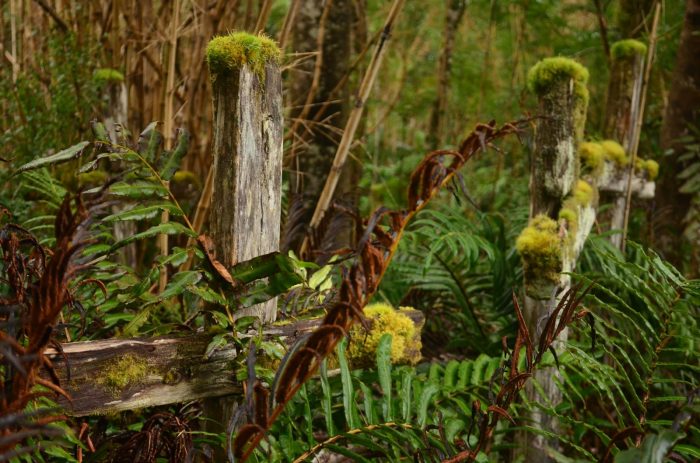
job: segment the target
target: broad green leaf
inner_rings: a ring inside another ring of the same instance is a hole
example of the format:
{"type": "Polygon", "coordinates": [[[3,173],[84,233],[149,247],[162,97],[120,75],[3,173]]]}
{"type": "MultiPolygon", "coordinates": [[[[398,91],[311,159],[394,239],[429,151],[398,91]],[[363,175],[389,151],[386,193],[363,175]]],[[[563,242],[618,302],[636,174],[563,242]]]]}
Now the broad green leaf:
{"type": "Polygon", "coordinates": [[[17,173],[42,167],[69,161],[77,158],[81,156],[85,150],[91,143],[87,141],[83,141],[73,146],[59,152],[55,154],[34,160],[20,167],[17,171],[17,173]]]}
{"type": "Polygon", "coordinates": [[[421,394],[418,405],[418,424],[422,427],[426,426],[427,418],[427,411],[429,406],[432,402],[433,397],[439,392],[439,387],[436,383],[430,382],[425,387],[422,391],[421,394]]]}
{"type": "Polygon", "coordinates": [[[392,401],[391,358],[392,334],[386,333],[381,336],[378,344],[376,352],[377,371],[380,385],[383,393],[382,408],[385,421],[388,422],[393,421],[392,401]]]}
{"type": "Polygon", "coordinates": [[[231,336],[227,333],[219,334],[213,337],[207,346],[203,358],[207,361],[213,354],[215,352],[226,346],[228,343],[227,336],[231,336]]]}
{"type": "Polygon", "coordinates": [[[663,430],[658,434],[650,434],[645,437],[643,442],[641,448],[634,448],[619,452],[615,457],[615,463],[663,463],[666,456],[677,442],[685,436],[685,434],[672,431],[673,430],[663,430]]]}
{"type": "Polygon", "coordinates": [[[327,361],[325,358],[321,364],[320,373],[322,395],[322,407],[326,424],[326,429],[329,436],[337,435],[332,415],[332,394],[328,376],[327,365],[327,361]]]}
{"type": "Polygon", "coordinates": [[[159,296],[159,300],[163,300],[180,295],[188,286],[193,286],[201,280],[202,274],[197,271],[187,271],[175,274],[164,290],[159,296]]]}
{"type": "Polygon", "coordinates": [[[157,204],[144,206],[136,206],[130,209],[121,211],[110,215],[104,218],[103,220],[108,222],[113,221],[124,221],[149,219],[158,216],[163,211],[167,210],[171,215],[176,216],[182,215],[181,211],[173,204],[169,203],[161,203],[157,204]]]}
{"type": "Polygon", "coordinates": [[[360,425],[359,415],[357,411],[357,406],[355,400],[355,392],[352,380],[352,376],[349,367],[345,353],[347,343],[347,339],[343,339],[338,345],[337,350],[338,360],[341,373],[341,377],[343,396],[343,403],[346,421],[347,426],[351,429],[357,429],[360,425]]]}
{"type": "Polygon", "coordinates": [[[167,222],[150,228],[144,232],[138,233],[116,243],[111,247],[112,251],[124,246],[132,242],[143,239],[156,236],[160,234],[172,235],[181,234],[196,238],[196,234],[182,224],[175,222],[167,222]]]}
{"type": "Polygon", "coordinates": [[[186,154],[189,147],[190,139],[189,133],[183,129],[178,129],[178,136],[175,148],[170,152],[163,154],[168,156],[166,160],[164,161],[163,166],[159,173],[160,177],[165,180],[170,180],[178,168],[184,155],[186,154]]]}
{"type": "Polygon", "coordinates": [[[110,186],[110,193],[116,196],[127,197],[133,199],[144,199],[156,197],[164,198],[168,196],[168,192],[161,184],[154,181],[140,180],[130,181],[118,182],[110,186]]]}
{"type": "Polygon", "coordinates": [[[163,136],[157,129],[159,122],[155,121],[149,124],[140,134],[138,144],[139,148],[139,152],[146,161],[152,164],[155,162],[159,149],[163,140],[163,136]]]}

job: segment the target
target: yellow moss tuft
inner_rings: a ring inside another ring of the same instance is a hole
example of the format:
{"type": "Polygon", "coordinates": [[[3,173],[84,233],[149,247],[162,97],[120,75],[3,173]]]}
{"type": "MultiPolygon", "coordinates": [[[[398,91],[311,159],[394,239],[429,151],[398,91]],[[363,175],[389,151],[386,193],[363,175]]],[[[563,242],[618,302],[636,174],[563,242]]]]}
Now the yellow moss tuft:
{"type": "Polygon", "coordinates": [[[266,63],[279,63],[282,55],[281,51],[273,40],[263,35],[255,35],[244,32],[233,32],[227,35],[215,37],[209,42],[206,52],[206,58],[212,77],[222,73],[241,68],[244,64],[250,66],[256,74],[263,75],[266,63]]]}
{"type": "Polygon", "coordinates": [[[562,209],[559,212],[558,217],[560,221],[566,221],[565,225],[570,237],[575,236],[577,231],[578,225],[578,204],[575,203],[575,201],[568,200],[564,202],[562,209]]]}
{"type": "Polygon", "coordinates": [[[647,51],[647,46],[643,43],[637,40],[631,39],[626,39],[614,43],[611,48],[611,53],[613,60],[618,60],[630,58],[639,55],[645,55],[647,51]]]}
{"type": "Polygon", "coordinates": [[[659,163],[654,160],[648,159],[645,163],[645,170],[647,171],[650,180],[654,180],[658,177],[660,166],[659,168],[659,163]]]}
{"type": "Polygon", "coordinates": [[[582,142],[579,147],[579,154],[583,164],[595,173],[599,173],[604,168],[605,158],[605,151],[601,144],[596,142],[582,142]]]}
{"type": "Polygon", "coordinates": [[[555,83],[565,79],[573,79],[575,93],[583,102],[588,103],[588,91],[586,86],[589,76],[588,70],[582,65],[575,60],[563,57],[552,57],[543,59],[534,65],[530,70],[527,77],[528,86],[533,93],[540,95],[547,92],[555,83]]]}
{"type": "Polygon", "coordinates": [[[576,185],[573,190],[573,196],[575,200],[579,205],[583,206],[587,206],[593,203],[596,198],[596,191],[590,184],[583,180],[578,180],[576,185]]]}
{"type": "Polygon", "coordinates": [[[375,303],[364,307],[364,313],[371,324],[371,329],[367,332],[361,327],[356,326],[351,331],[351,341],[347,352],[348,358],[354,367],[366,367],[376,364],[376,349],[383,334],[392,333],[392,340],[391,359],[394,364],[417,364],[421,357],[421,350],[420,333],[413,321],[402,312],[410,308],[403,307],[398,310],[385,303],[375,303]]]}
{"type": "Polygon", "coordinates": [[[559,224],[542,213],[531,220],[529,226],[524,229],[516,241],[516,248],[523,261],[525,281],[534,282],[543,280],[557,285],[562,265],[562,241],[559,235],[559,224]]]}
{"type": "Polygon", "coordinates": [[[624,166],[628,164],[629,160],[626,154],[624,149],[617,141],[611,140],[605,140],[600,143],[604,151],[606,159],[615,162],[616,165],[620,166],[624,166]]]}
{"type": "Polygon", "coordinates": [[[88,172],[84,172],[77,175],[78,186],[82,188],[88,188],[100,186],[104,184],[108,179],[108,175],[106,171],[100,170],[96,170],[88,172]]]}
{"type": "Polygon", "coordinates": [[[146,378],[148,371],[148,364],[146,360],[131,354],[125,354],[111,362],[105,369],[102,376],[95,381],[116,396],[119,396],[124,389],[130,386],[138,385],[146,378]]]}
{"type": "Polygon", "coordinates": [[[101,68],[95,70],[93,74],[93,78],[96,82],[100,84],[105,83],[113,83],[120,82],[124,81],[124,75],[119,71],[115,69],[107,68],[101,68]]]}

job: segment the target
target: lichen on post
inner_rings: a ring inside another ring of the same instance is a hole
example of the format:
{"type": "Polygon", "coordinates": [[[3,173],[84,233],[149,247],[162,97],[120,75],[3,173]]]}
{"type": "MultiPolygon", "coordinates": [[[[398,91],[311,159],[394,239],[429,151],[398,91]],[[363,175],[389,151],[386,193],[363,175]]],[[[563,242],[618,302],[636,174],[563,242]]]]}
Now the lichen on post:
{"type": "MultiPolygon", "coordinates": [[[[211,76],[214,107],[214,135],[213,188],[209,231],[216,247],[216,258],[226,267],[279,249],[283,133],[282,116],[282,91],[279,64],[281,52],[270,38],[241,32],[213,38],[207,46],[206,57],[211,76]]],[[[267,322],[274,321],[276,314],[276,299],[238,312],[236,316],[255,315],[267,322]]]]}
{"type": "Polygon", "coordinates": [[[543,117],[538,121],[535,134],[535,155],[533,159],[533,176],[531,182],[531,218],[541,213],[555,218],[561,201],[572,189],[579,170],[578,143],[583,134],[589,95],[586,85],[589,75],[587,69],[574,60],[560,57],[542,59],[528,72],[528,86],[539,98],[539,115],[543,117]]]}

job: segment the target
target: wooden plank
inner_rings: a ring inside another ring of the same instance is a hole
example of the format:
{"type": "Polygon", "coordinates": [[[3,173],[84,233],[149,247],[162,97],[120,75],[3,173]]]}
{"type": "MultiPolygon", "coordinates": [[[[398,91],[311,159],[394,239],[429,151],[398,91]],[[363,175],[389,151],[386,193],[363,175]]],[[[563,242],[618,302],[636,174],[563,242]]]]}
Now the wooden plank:
{"type": "MultiPolygon", "coordinates": [[[[71,394],[72,402],[61,398],[58,403],[65,408],[67,413],[74,416],[105,414],[140,408],[164,405],[205,398],[241,394],[242,388],[235,378],[235,362],[240,353],[233,344],[223,347],[208,358],[203,356],[211,338],[210,334],[199,333],[180,337],[168,337],[133,339],[117,339],[68,343],[62,345],[64,356],[53,349],[47,352],[56,369],[61,385],[71,394]]],[[[320,318],[266,326],[263,334],[266,340],[279,340],[290,347],[299,337],[315,329],[320,324],[320,318]]],[[[406,312],[418,327],[423,323],[423,313],[415,310],[406,312]]]]}

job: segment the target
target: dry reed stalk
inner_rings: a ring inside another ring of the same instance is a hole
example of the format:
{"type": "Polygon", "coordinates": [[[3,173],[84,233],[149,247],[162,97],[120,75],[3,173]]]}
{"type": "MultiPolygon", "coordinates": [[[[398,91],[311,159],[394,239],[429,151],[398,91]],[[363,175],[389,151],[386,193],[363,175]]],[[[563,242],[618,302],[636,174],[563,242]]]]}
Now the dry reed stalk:
{"type": "MultiPolygon", "coordinates": [[[[173,141],[173,103],[175,91],[175,66],[177,55],[177,47],[180,12],[180,0],[173,1],[173,20],[171,24],[171,33],[169,43],[169,48],[168,71],[166,83],[166,93],[164,113],[164,123],[165,145],[165,149],[171,149],[173,141]]],[[[158,244],[160,256],[168,256],[168,234],[162,234],[158,236],[158,244]]],[[[163,266],[159,278],[159,291],[163,292],[167,286],[168,278],[167,269],[163,266]]],[[[169,220],[169,212],[164,210],[161,215],[161,223],[166,224],[169,220]]]]}
{"type": "Polygon", "coordinates": [[[301,3],[301,0],[292,0],[288,10],[287,11],[278,39],[278,45],[281,50],[284,50],[290,35],[295,19],[301,3]]]}
{"type": "Polygon", "coordinates": [[[632,180],[634,173],[644,115],[645,102],[650,78],[650,75],[653,64],[657,39],[658,25],[661,9],[661,2],[657,1],[655,7],[646,60],[646,65],[641,93],[640,104],[632,135],[630,163],[628,169],[628,175],[626,189],[626,197],[623,228],[621,246],[621,252],[625,251],[627,237],[629,214],[631,208],[632,180]]]}
{"type": "Polygon", "coordinates": [[[311,230],[304,240],[301,249],[302,257],[309,249],[311,236],[314,230],[320,223],[329,207],[340,177],[341,170],[347,158],[356,131],[363,113],[364,108],[384,57],[386,49],[385,45],[389,38],[393,24],[404,4],[405,0],[394,0],[392,4],[391,9],[384,25],[382,35],[378,43],[368,68],[362,80],[354,106],[347,123],[332,166],[321,194],[310,223],[311,230]]]}

